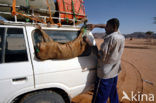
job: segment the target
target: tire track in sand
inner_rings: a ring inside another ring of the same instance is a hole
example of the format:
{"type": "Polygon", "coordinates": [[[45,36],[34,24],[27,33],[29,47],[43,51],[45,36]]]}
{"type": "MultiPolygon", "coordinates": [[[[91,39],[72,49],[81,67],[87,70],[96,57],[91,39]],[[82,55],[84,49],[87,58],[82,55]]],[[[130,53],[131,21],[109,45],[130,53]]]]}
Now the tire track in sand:
{"type": "MultiPolygon", "coordinates": [[[[142,76],[140,72],[136,66],[132,63],[129,61],[123,59],[121,60],[125,63],[124,64],[123,66],[124,68],[126,63],[130,65],[133,69],[134,70],[136,71],[134,72],[136,76],[137,81],[134,93],[137,94],[138,94],[138,91],[140,95],[141,94],[143,93],[143,81],[142,76]]],[[[121,77],[124,81],[123,81],[119,84],[124,84],[125,80],[125,79],[127,75],[125,74],[128,74],[127,69],[129,68],[125,68],[121,70],[125,70],[124,71],[123,77],[121,77]]],[[[135,101],[135,103],[139,103],[139,101],[135,101]]],[[[131,101],[129,102],[131,103],[131,101]]],[[[120,88],[119,87],[119,89],[120,89],[120,88]]]]}

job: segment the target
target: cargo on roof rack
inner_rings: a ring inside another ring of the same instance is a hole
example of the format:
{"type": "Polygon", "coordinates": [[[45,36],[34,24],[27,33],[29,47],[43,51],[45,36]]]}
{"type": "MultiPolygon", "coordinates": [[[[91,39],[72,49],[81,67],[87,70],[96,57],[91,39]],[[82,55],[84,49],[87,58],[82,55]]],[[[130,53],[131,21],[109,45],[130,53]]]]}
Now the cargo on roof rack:
{"type": "MultiPolygon", "coordinates": [[[[0,8],[3,8],[1,9],[0,10],[0,16],[1,16],[8,20],[7,22],[22,23],[30,23],[34,24],[35,23],[40,23],[38,22],[45,24],[49,23],[55,25],[73,25],[73,26],[81,24],[84,20],[82,19],[86,19],[84,12],[82,13],[76,13],[77,11],[77,10],[74,6],[73,4],[72,6],[74,9],[72,10],[76,12],[66,11],[62,11],[64,10],[59,11],[55,9],[55,4],[54,6],[50,3],[54,0],[47,0],[47,4],[44,3],[45,5],[48,9],[42,8],[34,8],[30,7],[30,5],[23,3],[22,6],[19,4],[19,0],[13,0],[11,5],[11,0],[3,2],[4,1],[0,0],[0,8]],[[64,14],[69,15],[68,21],[71,21],[69,22],[63,22],[67,20],[67,16],[66,18],[61,15],[64,14]],[[5,12],[5,9],[9,9],[7,10],[5,12]],[[52,9],[51,6],[51,4],[52,5],[52,9]],[[5,3],[7,4],[4,4],[5,3]]],[[[81,5],[79,8],[79,10],[81,12],[83,11],[80,9],[80,8],[84,6],[81,5]]],[[[36,0],[34,0],[35,3],[36,0]]],[[[27,1],[29,0],[25,0],[27,1]]],[[[21,4],[21,1],[20,2],[21,4]]]]}
{"type": "MultiPolygon", "coordinates": [[[[40,14],[44,16],[46,15],[47,17],[49,14],[49,12],[45,11],[41,10],[43,11],[39,10],[42,9],[48,10],[47,5],[45,1],[46,0],[16,0],[16,7],[19,9],[16,11],[20,11],[18,12],[22,11],[22,13],[25,9],[27,13],[30,14],[31,12],[30,13],[28,9],[36,9],[36,12],[34,12],[40,14]]],[[[11,10],[12,4],[14,0],[0,0],[0,5],[1,3],[0,10],[2,12],[11,12],[12,8],[11,10]]],[[[52,14],[56,13],[54,12],[55,8],[55,4],[53,0],[48,0],[49,2],[50,7],[52,11],[52,14]]],[[[0,15],[9,20],[12,20],[13,18],[12,16],[8,15],[0,15]]],[[[20,19],[23,19],[21,16],[20,19]]]]}
{"type": "Polygon", "coordinates": [[[68,19],[72,19],[79,20],[85,17],[85,13],[84,2],[83,0],[57,0],[58,4],[58,8],[60,12],[59,14],[61,18],[66,18],[62,21],[70,22],[69,21],[68,19]],[[66,12],[73,13],[71,14],[67,14],[66,12]]]}

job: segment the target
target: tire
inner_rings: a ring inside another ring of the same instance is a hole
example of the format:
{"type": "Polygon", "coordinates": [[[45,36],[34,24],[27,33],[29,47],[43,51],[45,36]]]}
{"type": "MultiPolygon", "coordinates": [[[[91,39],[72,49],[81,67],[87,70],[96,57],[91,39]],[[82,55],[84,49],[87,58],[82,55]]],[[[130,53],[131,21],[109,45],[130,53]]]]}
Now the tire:
{"type": "Polygon", "coordinates": [[[22,98],[20,102],[18,103],[65,103],[64,98],[63,100],[62,96],[55,92],[51,91],[38,91],[40,92],[36,92],[28,94],[22,98]]]}

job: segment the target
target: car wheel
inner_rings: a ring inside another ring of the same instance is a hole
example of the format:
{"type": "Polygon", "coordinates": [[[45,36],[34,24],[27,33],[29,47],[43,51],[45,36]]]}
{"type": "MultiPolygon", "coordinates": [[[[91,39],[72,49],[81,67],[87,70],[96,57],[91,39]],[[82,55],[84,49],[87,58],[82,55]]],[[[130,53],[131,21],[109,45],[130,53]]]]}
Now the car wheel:
{"type": "Polygon", "coordinates": [[[38,91],[40,92],[36,92],[28,94],[22,98],[20,102],[18,103],[65,103],[64,98],[63,100],[62,96],[55,92],[51,91],[38,91]]]}

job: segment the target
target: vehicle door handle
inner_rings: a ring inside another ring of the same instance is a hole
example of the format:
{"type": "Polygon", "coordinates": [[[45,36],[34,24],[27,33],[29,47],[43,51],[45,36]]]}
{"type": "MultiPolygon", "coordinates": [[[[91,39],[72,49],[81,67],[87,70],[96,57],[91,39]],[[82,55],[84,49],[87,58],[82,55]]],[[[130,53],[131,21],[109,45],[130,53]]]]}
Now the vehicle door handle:
{"type": "Polygon", "coordinates": [[[11,80],[14,82],[26,81],[28,79],[25,77],[21,77],[19,78],[15,78],[11,80]]]}

